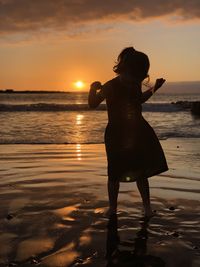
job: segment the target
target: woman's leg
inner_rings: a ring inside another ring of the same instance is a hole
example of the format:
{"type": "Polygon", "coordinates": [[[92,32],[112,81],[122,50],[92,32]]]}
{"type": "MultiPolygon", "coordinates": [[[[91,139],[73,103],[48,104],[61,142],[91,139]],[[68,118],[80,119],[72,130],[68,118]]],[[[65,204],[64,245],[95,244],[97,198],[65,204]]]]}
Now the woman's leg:
{"type": "Polygon", "coordinates": [[[143,203],[145,216],[150,217],[153,215],[153,212],[151,208],[150,197],[149,187],[149,183],[147,178],[140,178],[136,181],[138,189],[140,193],[143,203]]]}
{"type": "Polygon", "coordinates": [[[116,213],[117,211],[117,201],[119,189],[119,181],[114,181],[108,180],[108,185],[107,183],[108,188],[109,204],[109,213],[110,215],[116,213]]]}

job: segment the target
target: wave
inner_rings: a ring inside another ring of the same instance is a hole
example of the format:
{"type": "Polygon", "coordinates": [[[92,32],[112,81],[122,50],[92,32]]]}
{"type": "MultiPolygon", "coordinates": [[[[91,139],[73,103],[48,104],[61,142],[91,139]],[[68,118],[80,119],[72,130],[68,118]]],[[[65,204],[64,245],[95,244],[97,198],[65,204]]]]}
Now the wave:
{"type": "MultiPolygon", "coordinates": [[[[49,112],[54,111],[85,111],[89,110],[89,108],[87,104],[70,104],[44,103],[38,103],[34,104],[20,104],[16,105],[8,104],[0,104],[0,111],[3,112],[17,112],[36,111],[45,111],[49,112]]],[[[102,105],[98,108],[105,109],[104,105],[102,105]]]]}
{"type": "MultiPolygon", "coordinates": [[[[87,104],[68,104],[46,103],[35,103],[33,104],[0,104],[0,112],[25,112],[29,111],[36,112],[46,112],[65,111],[91,111],[91,110],[87,104]]],[[[179,104],[178,102],[176,103],[147,103],[143,104],[143,111],[146,112],[172,112],[183,111],[189,109],[191,105],[179,104]]],[[[106,104],[101,104],[98,108],[94,109],[97,110],[106,110],[106,104]]]]}
{"type": "Polygon", "coordinates": [[[160,140],[164,140],[172,138],[200,138],[199,132],[194,132],[196,131],[190,132],[181,132],[175,131],[173,132],[169,132],[159,133],[157,134],[160,140]]]}
{"type": "Polygon", "coordinates": [[[2,139],[4,140],[0,140],[0,145],[11,145],[15,144],[32,145],[64,145],[83,145],[100,144],[104,144],[104,142],[102,141],[87,142],[70,142],[54,141],[50,141],[46,140],[46,141],[37,140],[31,141],[33,140],[10,140],[2,139]]]}
{"type": "Polygon", "coordinates": [[[160,176],[168,178],[178,179],[182,179],[195,181],[199,181],[199,176],[195,176],[193,172],[193,176],[191,176],[190,172],[187,176],[187,174],[183,175],[184,174],[179,175],[175,173],[163,173],[158,176],[160,176]]]}
{"type": "MultiPolygon", "coordinates": [[[[0,145],[10,145],[14,144],[33,145],[57,145],[75,145],[79,144],[83,145],[98,144],[104,144],[104,141],[102,140],[86,141],[88,140],[77,142],[76,142],[72,140],[67,141],[57,140],[48,140],[48,138],[43,140],[39,139],[32,140],[30,139],[17,139],[13,138],[12,140],[4,138],[1,138],[0,141],[0,145]]],[[[198,143],[199,142],[200,136],[197,134],[173,134],[166,134],[159,135],[158,133],[158,137],[160,141],[176,138],[191,139],[196,139],[198,143]]]]}

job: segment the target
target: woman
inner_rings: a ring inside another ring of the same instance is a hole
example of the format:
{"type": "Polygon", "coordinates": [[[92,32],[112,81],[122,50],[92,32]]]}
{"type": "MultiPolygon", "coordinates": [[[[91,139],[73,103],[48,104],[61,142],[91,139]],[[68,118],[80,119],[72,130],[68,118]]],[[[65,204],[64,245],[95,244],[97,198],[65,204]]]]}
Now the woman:
{"type": "Polygon", "coordinates": [[[144,216],[147,218],[153,217],[153,213],[151,208],[150,199],[148,177],[155,175],[168,170],[168,168],[162,148],[156,135],[152,128],[142,116],[142,103],[146,102],[163,84],[165,81],[163,78],[157,79],[154,86],[143,93],[141,89],[143,80],[148,77],[148,72],[150,64],[147,55],[141,52],[137,51],[132,47],[127,47],[119,54],[117,62],[113,69],[118,76],[107,82],[102,86],[100,82],[95,82],[91,84],[88,100],[90,108],[96,108],[105,98],[107,103],[108,123],[105,133],[105,142],[108,164],[108,177],[109,213],[111,215],[116,213],[117,209],[117,200],[119,189],[119,183],[125,181],[136,181],[144,206],[144,216]]]}

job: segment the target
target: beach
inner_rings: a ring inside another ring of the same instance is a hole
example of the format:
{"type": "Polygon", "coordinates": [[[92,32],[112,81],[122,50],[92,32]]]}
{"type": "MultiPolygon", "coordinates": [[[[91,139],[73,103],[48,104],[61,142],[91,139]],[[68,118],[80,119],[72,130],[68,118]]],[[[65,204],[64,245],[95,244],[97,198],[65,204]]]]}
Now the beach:
{"type": "Polygon", "coordinates": [[[158,0],[154,1],[38,0],[0,0],[0,174],[0,267],[195,267],[200,267],[200,55],[199,51],[200,35],[200,1],[164,1],[158,0]]]}
{"type": "Polygon", "coordinates": [[[150,183],[152,205],[156,215],[145,226],[142,218],[142,203],[135,183],[121,183],[118,206],[118,228],[107,227],[108,221],[106,214],[108,206],[106,182],[107,184],[106,156],[103,144],[0,144],[0,202],[0,266],[38,266],[51,267],[71,266],[137,266],[196,267],[200,265],[199,227],[199,213],[200,201],[199,197],[200,157],[200,144],[197,138],[171,138],[161,141],[169,166],[169,171],[149,179],[150,183]],[[113,259],[115,265],[109,263],[113,259]]]}

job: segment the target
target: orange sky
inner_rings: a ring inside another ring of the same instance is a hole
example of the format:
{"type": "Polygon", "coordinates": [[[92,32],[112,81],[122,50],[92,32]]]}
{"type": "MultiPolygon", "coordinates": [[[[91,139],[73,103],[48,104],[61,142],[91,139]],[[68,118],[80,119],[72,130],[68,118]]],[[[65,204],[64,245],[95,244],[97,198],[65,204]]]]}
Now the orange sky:
{"type": "Polygon", "coordinates": [[[104,2],[95,0],[70,1],[60,0],[42,0],[38,1],[28,0],[0,0],[1,11],[0,16],[0,53],[1,57],[0,66],[0,89],[11,88],[18,90],[75,90],[74,81],[81,80],[85,82],[84,90],[88,90],[89,84],[95,80],[99,80],[103,83],[114,76],[112,69],[118,54],[124,47],[131,46],[148,54],[151,62],[150,74],[152,82],[156,77],[163,77],[170,81],[187,81],[200,80],[200,55],[199,51],[200,39],[200,2],[194,1],[170,1],[152,0],[150,5],[150,1],[127,1],[109,0],[104,2]]]}

